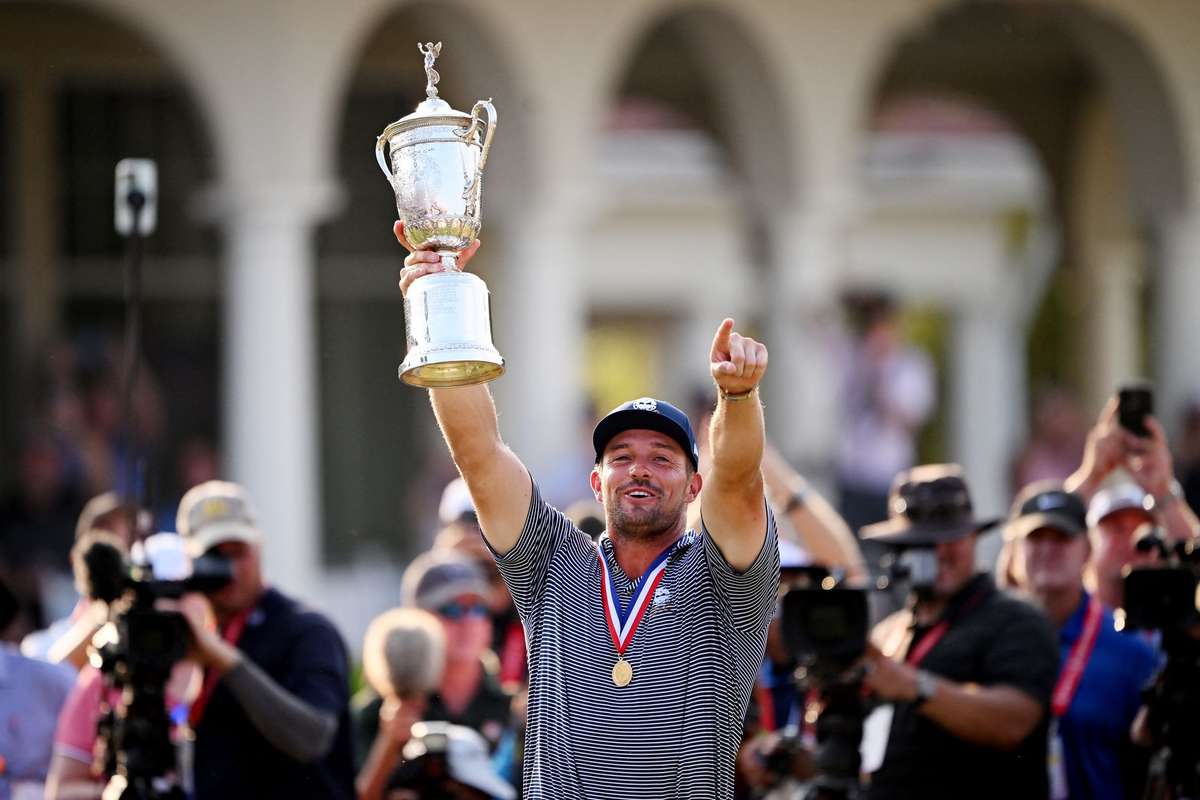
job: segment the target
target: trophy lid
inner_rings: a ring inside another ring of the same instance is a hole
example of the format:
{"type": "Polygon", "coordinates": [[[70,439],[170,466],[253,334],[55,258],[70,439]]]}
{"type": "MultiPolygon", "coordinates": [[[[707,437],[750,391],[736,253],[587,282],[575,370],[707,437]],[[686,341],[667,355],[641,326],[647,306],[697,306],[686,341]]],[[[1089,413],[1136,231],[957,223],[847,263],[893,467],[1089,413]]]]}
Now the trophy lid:
{"type": "Polygon", "coordinates": [[[415,111],[388,126],[385,136],[425,125],[447,124],[464,127],[470,124],[471,118],[469,114],[454,109],[445,101],[438,96],[437,84],[440,80],[440,75],[433,66],[441,50],[442,42],[418,43],[418,50],[423,54],[427,81],[426,92],[428,97],[418,105],[415,111]]]}

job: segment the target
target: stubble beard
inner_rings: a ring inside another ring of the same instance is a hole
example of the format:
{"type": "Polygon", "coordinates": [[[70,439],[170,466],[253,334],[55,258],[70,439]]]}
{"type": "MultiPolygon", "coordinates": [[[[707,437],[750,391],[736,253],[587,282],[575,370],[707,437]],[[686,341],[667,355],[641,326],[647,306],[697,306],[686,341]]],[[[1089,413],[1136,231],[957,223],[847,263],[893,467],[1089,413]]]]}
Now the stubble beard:
{"type": "Polygon", "coordinates": [[[611,505],[610,523],[611,535],[634,541],[652,541],[674,532],[687,505],[681,503],[670,509],[661,501],[651,508],[631,510],[623,507],[619,497],[614,499],[611,505]]]}

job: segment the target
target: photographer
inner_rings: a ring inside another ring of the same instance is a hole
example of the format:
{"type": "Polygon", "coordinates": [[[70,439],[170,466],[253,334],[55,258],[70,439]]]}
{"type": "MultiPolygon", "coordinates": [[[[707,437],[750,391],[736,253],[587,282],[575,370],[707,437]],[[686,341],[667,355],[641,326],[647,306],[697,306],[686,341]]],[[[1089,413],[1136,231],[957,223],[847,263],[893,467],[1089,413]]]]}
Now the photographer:
{"type": "Polygon", "coordinates": [[[354,780],[348,718],[348,658],[340,635],[326,618],[263,584],[260,559],[260,533],[245,490],[233,483],[210,481],[191,489],[182,499],[176,524],[193,558],[215,551],[230,562],[233,577],[228,586],[208,594],[218,627],[212,630],[200,614],[186,614],[193,635],[192,656],[205,670],[203,687],[189,714],[195,733],[195,783],[197,800],[248,798],[354,798],[354,780]]]}
{"type": "Polygon", "coordinates": [[[896,476],[889,498],[889,520],[862,529],[862,537],[901,550],[900,563],[908,566],[912,593],[910,605],[876,625],[865,661],[865,682],[877,698],[894,705],[882,762],[871,778],[869,797],[1038,798],[1048,795],[1046,760],[1047,715],[1058,666],[1058,651],[1052,629],[1038,610],[997,590],[990,576],[975,572],[976,535],[992,525],[974,517],[967,486],[958,465],[925,465],[896,476]]]}
{"type": "Polygon", "coordinates": [[[1062,666],[1051,705],[1054,718],[1050,743],[1050,766],[1054,797],[1119,800],[1141,785],[1138,761],[1131,750],[1130,729],[1141,702],[1140,693],[1158,667],[1158,655],[1138,637],[1123,635],[1114,629],[1113,611],[1083,589],[1083,574],[1091,552],[1083,501],[1052,480],[1028,485],[1016,498],[1005,535],[1016,545],[1024,576],[1024,586],[1058,630],[1062,666]]]}

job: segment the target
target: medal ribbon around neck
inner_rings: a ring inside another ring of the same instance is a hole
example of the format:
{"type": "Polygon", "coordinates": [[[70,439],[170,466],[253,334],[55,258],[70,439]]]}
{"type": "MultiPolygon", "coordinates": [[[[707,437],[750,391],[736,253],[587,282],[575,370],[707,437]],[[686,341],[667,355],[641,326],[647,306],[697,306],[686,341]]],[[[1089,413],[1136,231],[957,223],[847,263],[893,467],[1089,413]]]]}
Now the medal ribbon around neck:
{"type": "Polygon", "coordinates": [[[606,622],[619,659],[628,646],[663,575],[668,558],[674,548],[674,543],[666,548],[652,563],[634,585],[630,601],[625,608],[621,608],[614,581],[603,554],[602,545],[597,542],[596,547],[601,569],[601,599],[606,622]]]}

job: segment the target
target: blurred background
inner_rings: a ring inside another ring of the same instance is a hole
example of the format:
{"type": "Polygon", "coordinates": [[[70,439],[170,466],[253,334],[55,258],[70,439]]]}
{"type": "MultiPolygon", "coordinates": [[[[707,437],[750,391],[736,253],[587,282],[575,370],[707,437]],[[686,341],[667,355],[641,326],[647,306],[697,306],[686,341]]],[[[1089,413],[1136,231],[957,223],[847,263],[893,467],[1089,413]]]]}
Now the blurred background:
{"type": "Polygon", "coordinates": [[[913,460],[963,462],[982,515],[1004,512],[1016,484],[1074,470],[1088,424],[1120,381],[1143,375],[1156,383],[1158,415],[1182,449],[1200,398],[1200,198],[1200,6],[1190,0],[796,2],[792,0],[676,0],[395,2],[391,0],[98,0],[0,3],[0,554],[49,620],[73,603],[66,560],[81,502],[120,483],[126,456],[119,435],[125,241],[113,231],[113,165],[123,157],[155,158],[159,172],[159,227],[146,244],[143,364],[134,394],[145,494],[166,530],[181,493],[215,475],[245,483],[260,507],[269,579],[331,613],[355,648],[371,615],[398,602],[400,569],[432,540],[442,488],[453,475],[423,393],[396,380],[405,345],[394,199],[372,156],[376,134],[425,96],[419,41],[443,41],[440,94],[459,110],[491,96],[501,118],[485,182],[483,246],[473,265],[491,287],[495,339],[509,370],[494,386],[504,435],[559,504],[587,495],[588,432],[596,414],[630,397],[654,394],[696,409],[706,400],[708,342],[725,314],[772,348],[765,395],[770,438],[817,485],[843,497],[872,491],[913,460]],[[894,363],[886,385],[896,403],[880,411],[874,363],[894,363]]]}

